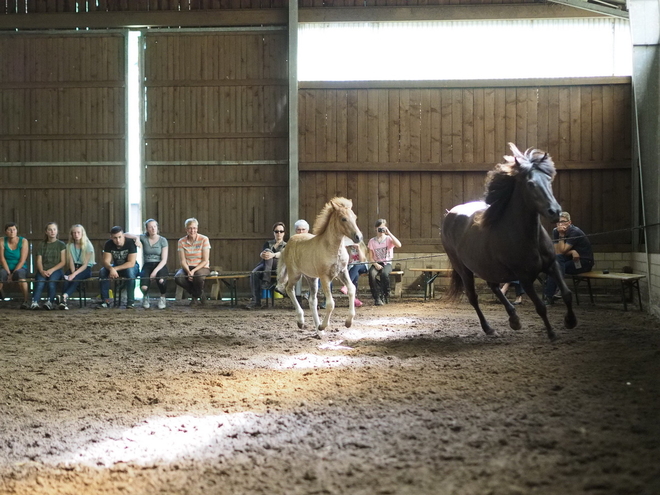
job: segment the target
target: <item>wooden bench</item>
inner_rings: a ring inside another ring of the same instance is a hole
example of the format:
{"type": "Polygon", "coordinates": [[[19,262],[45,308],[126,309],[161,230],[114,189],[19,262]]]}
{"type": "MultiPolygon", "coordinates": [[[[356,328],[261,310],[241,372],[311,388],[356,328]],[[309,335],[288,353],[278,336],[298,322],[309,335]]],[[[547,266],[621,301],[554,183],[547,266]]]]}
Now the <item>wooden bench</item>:
{"type": "Polygon", "coordinates": [[[643,310],[639,285],[639,280],[646,277],[645,275],[626,273],[595,271],[593,271],[572,275],[576,302],[579,306],[578,287],[582,281],[586,281],[589,293],[591,303],[595,305],[591,284],[591,280],[613,280],[621,282],[621,292],[624,311],[627,311],[627,305],[626,288],[630,289],[631,298],[634,294],[636,288],[640,310],[643,310]]]}
{"type": "Polygon", "coordinates": [[[421,272],[424,278],[424,301],[426,302],[427,298],[432,300],[434,297],[434,283],[435,279],[439,276],[447,276],[451,273],[452,269],[430,268],[411,268],[408,270],[415,272],[421,272]]]}
{"type": "MultiPolygon", "coordinates": [[[[205,281],[215,281],[211,287],[211,298],[216,300],[220,298],[221,292],[221,284],[223,284],[229,289],[230,303],[231,307],[237,307],[237,283],[239,279],[250,277],[250,273],[242,273],[240,274],[222,274],[206,276],[205,281]]],[[[176,290],[175,299],[180,300],[184,298],[184,289],[180,286],[176,284],[176,290]]]]}

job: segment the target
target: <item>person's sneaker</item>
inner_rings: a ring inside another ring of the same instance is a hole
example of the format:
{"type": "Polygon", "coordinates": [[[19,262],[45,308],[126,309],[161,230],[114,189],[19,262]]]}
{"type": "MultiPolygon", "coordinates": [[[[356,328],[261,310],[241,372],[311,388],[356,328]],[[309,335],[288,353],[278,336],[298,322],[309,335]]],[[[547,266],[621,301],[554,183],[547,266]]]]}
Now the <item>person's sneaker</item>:
{"type": "Polygon", "coordinates": [[[165,297],[160,297],[158,304],[158,309],[165,309],[167,306],[165,297]]]}
{"type": "Polygon", "coordinates": [[[341,293],[346,295],[348,291],[347,292],[347,288],[348,287],[344,286],[342,287],[341,287],[340,291],[341,293]]]}
{"type": "Polygon", "coordinates": [[[131,302],[126,304],[126,309],[135,309],[135,306],[133,302],[131,302]]]}
{"type": "Polygon", "coordinates": [[[252,309],[260,309],[261,307],[261,303],[262,302],[258,301],[259,302],[252,300],[245,306],[245,309],[251,310],[252,309]]]}
{"type": "Polygon", "coordinates": [[[554,299],[552,298],[548,298],[546,295],[545,297],[544,295],[543,300],[544,305],[549,306],[551,306],[555,304],[554,299]]]}
{"type": "Polygon", "coordinates": [[[145,309],[149,309],[150,307],[150,305],[149,298],[145,296],[142,301],[142,307],[145,309]]]}
{"type": "Polygon", "coordinates": [[[97,308],[104,309],[110,308],[112,304],[113,303],[109,300],[105,300],[107,301],[103,301],[97,308]]]}
{"type": "Polygon", "coordinates": [[[355,307],[359,307],[363,306],[363,303],[356,297],[354,300],[354,305],[355,307]]]}
{"type": "Polygon", "coordinates": [[[380,297],[375,300],[375,306],[380,306],[384,305],[384,304],[381,298],[380,297]]]}
{"type": "Polygon", "coordinates": [[[53,303],[51,301],[47,301],[44,305],[43,308],[46,310],[52,310],[55,308],[53,303]]]}
{"type": "Polygon", "coordinates": [[[59,306],[58,306],[60,310],[69,310],[69,308],[66,301],[64,300],[61,302],[60,302],[59,306]]]}
{"type": "MultiPolygon", "coordinates": [[[[39,309],[39,305],[37,302],[33,302],[29,305],[29,309],[31,310],[35,310],[39,309]]],[[[28,309],[28,304],[29,304],[26,300],[21,306],[22,309],[28,309]]]]}

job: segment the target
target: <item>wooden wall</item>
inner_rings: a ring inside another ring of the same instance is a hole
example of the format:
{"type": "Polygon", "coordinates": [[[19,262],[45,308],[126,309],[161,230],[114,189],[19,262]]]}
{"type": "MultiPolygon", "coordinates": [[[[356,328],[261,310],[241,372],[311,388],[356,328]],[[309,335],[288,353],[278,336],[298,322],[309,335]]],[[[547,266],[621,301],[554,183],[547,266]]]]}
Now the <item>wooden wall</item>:
{"type": "MultiPolygon", "coordinates": [[[[554,184],[555,196],[585,232],[594,233],[629,228],[631,219],[631,91],[629,78],[595,84],[585,81],[564,85],[549,81],[523,86],[518,81],[498,82],[498,86],[451,87],[451,83],[438,83],[436,87],[423,87],[424,83],[395,83],[388,87],[381,83],[361,83],[357,90],[351,83],[323,84],[303,84],[299,95],[300,203],[303,217],[313,218],[326,200],[335,195],[345,195],[354,201],[361,228],[371,234],[374,220],[384,217],[405,246],[405,252],[440,251],[439,230],[445,210],[457,204],[482,198],[485,173],[508,152],[507,143],[512,141],[521,149],[534,147],[549,151],[559,171],[554,184]]],[[[630,233],[619,233],[592,238],[595,245],[629,245],[630,233]]]]}
{"type": "MultiPolygon", "coordinates": [[[[210,237],[212,246],[211,263],[227,270],[250,271],[258,261],[258,254],[264,241],[272,236],[272,223],[288,219],[288,172],[287,39],[285,30],[231,31],[194,34],[149,33],[146,38],[145,61],[146,108],[145,147],[145,217],[157,217],[165,235],[173,240],[185,235],[184,220],[192,216],[200,221],[200,232],[210,237]]],[[[176,267],[176,260],[170,259],[170,264],[176,267]]]]}
{"type": "Polygon", "coordinates": [[[110,226],[125,221],[125,59],[124,37],[116,34],[104,34],[46,35],[13,34],[0,36],[0,178],[0,216],[2,223],[13,221],[18,223],[20,235],[33,239],[42,239],[46,222],[56,221],[65,240],[71,224],[82,223],[98,247],[108,238],[110,226]]]}

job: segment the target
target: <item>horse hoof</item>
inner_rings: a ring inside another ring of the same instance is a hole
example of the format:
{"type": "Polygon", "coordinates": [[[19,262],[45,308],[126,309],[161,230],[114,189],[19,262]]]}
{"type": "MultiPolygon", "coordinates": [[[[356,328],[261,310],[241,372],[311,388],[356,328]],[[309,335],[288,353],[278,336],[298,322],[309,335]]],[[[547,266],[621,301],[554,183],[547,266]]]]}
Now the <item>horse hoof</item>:
{"type": "Polygon", "coordinates": [[[515,318],[510,318],[509,321],[510,328],[514,330],[520,330],[522,326],[520,321],[519,317],[516,316],[515,318]]]}
{"type": "Polygon", "coordinates": [[[577,323],[577,319],[575,315],[571,314],[572,315],[566,315],[566,316],[564,320],[564,325],[566,329],[572,329],[576,327],[577,323]]]}
{"type": "Polygon", "coordinates": [[[556,333],[552,332],[548,332],[548,336],[550,341],[553,342],[557,341],[559,337],[558,337],[556,333]]]}
{"type": "Polygon", "coordinates": [[[346,328],[350,328],[352,325],[352,320],[346,320],[345,323],[346,328]]]}
{"type": "Polygon", "coordinates": [[[298,322],[297,323],[299,329],[303,329],[304,327],[304,323],[298,322]]]}
{"type": "Polygon", "coordinates": [[[496,333],[494,329],[490,327],[486,327],[488,328],[483,328],[483,332],[484,331],[486,335],[495,335],[496,333]]]}

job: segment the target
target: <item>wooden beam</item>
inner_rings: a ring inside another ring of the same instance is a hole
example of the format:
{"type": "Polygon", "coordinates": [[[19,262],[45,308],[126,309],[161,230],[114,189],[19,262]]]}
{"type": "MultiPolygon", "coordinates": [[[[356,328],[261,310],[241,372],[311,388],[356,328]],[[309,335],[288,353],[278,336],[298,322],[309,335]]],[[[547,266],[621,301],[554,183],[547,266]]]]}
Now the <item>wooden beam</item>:
{"type": "MultiPolygon", "coordinates": [[[[301,162],[299,168],[301,172],[389,172],[465,172],[480,171],[487,172],[494,167],[495,163],[422,163],[400,162],[389,163],[369,162],[343,163],[331,162],[301,162]]],[[[604,170],[629,169],[633,166],[631,160],[608,162],[570,162],[566,161],[554,164],[558,170],[604,170]]]]}
{"type": "Polygon", "coordinates": [[[450,88],[454,89],[463,88],[503,88],[569,86],[579,86],[625,84],[631,84],[632,80],[631,76],[608,76],[606,77],[540,78],[518,79],[491,79],[469,80],[441,80],[411,81],[407,80],[375,81],[303,81],[298,84],[301,89],[416,89],[450,88]]]}
{"type": "Polygon", "coordinates": [[[226,9],[178,12],[174,11],[154,11],[144,12],[138,11],[110,12],[62,13],[47,13],[9,14],[0,16],[0,29],[29,29],[33,30],[46,29],[66,29],[87,28],[98,29],[121,28],[196,27],[230,27],[287,25],[287,9],[254,9],[234,10],[226,9]]]}
{"type": "Polygon", "coordinates": [[[542,3],[524,4],[463,5],[449,5],[405,7],[344,7],[304,8],[300,9],[300,22],[356,22],[421,21],[437,20],[452,21],[545,19],[564,18],[592,18],[609,17],[607,14],[576,8],[570,6],[551,3],[542,3]]]}

